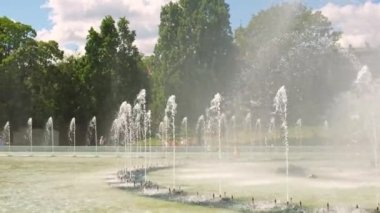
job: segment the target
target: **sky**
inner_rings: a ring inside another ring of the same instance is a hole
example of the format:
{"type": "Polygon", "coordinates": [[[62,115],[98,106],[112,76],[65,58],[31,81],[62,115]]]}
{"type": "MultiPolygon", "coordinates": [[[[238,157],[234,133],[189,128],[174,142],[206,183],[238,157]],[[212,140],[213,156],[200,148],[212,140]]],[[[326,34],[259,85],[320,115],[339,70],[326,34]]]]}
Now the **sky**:
{"type": "MultiPolygon", "coordinates": [[[[132,29],[136,30],[137,35],[136,40],[136,44],[143,53],[148,55],[152,53],[157,37],[160,9],[171,0],[0,0],[0,16],[6,16],[12,19],[32,26],[37,32],[37,39],[42,40],[56,40],[60,46],[66,53],[71,54],[77,52],[83,52],[86,36],[88,31],[91,26],[98,27],[102,18],[106,15],[111,15],[115,18],[125,16],[130,22],[132,29]]],[[[343,36],[340,42],[343,46],[351,45],[355,47],[360,47],[368,45],[376,47],[380,45],[380,4],[380,0],[297,0],[302,2],[314,10],[320,10],[332,23],[334,27],[343,32],[343,36]]],[[[246,26],[253,15],[274,5],[287,0],[226,0],[230,7],[230,19],[232,30],[240,26],[246,26]]]]}

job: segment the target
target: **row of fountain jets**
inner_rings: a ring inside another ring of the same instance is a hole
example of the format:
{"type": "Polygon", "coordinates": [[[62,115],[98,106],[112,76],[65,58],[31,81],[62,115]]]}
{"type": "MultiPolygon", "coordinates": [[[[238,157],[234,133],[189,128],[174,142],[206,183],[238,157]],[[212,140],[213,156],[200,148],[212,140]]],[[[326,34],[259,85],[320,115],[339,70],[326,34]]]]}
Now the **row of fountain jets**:
{"type": "MultiPolygon", "coordinates": [[[[125,101],[120,105],[119,110],[112,124],[110,138],[114,145],[133,144],[146,138],[150,138],[152,134],[151,123],[151,111],[146,109],[146,102],[145,100],[146,92],[143,88],[137,96],[135,105],[132,107],[129,103],[125,101]]],[[[219,93],[215,95],[206,111],[205,115],[199,116],[195,128],[195,132],[205,149],[210,149],[207,136],[206,138],[207,133],[215,133],[220,137],[220,132],[217,131],[228,125],[225,114],[221,112],[221,107],[222,97],[219,93]]],[[[168,134],[171,129],[175,130],[175,117],[177,105],[175,102],[175,96],[171,95],[168,100],[163,119],[159,124],[157,136],[161,139],[162,145],[167,146],[173,143],[175,136],[175,132],[168,134]]],[[[104,145],[105,141],[103,135],[99,138],[97,134],[97,123],[95,115],[89,122],[86,139],[88,145],[92,144],[96,147],[99,145],[104,145]]],[[[45,144],[51,144],[53,151],[55,143],[53,118],[49,117],[45,125],[45,144]]],[[[68,138],[71,145],[76,146],[76,120],[74,116],[70,121],[68,133],[68,138]]],[[[181,124],[181,143],[188,146],[188,117],[183,117],[181,124]]],[[[33,123],[32,118],[28,118],[25,138],[29,141],[30,146],[33,146],[33,123]]],[[[6,122],[3,129],[2,140],[2,144],[6,144],[10,145],[10,133],[11,127],[9,122],[6,122]]],[[[263,138],[261,145],[266,144],[267,137],[261,137],[262,130],[261,119],[257,118],[254,128],[259,138],[263,138]]],[[[244,119],[247,132],[253,129],[252,116],[249,111],[244,119]]],[[[302,119],[298,119],[296,123],[296,135],[300,140],[302,137],[302,119]]],[[[268,133],[273,133],[275,126],[275,118],[273,117],[269,121],[268,133]]],[[[231,129],[236,130],[236,118],[233,114],[230,119],[232,127],[231,129]]],[[[252,146],[254,137],[249,137],[250,143],[252,146]]],[[[234,138],[236,138],[236,132],[231,130],[234,138]]]]}
{"type": "MultiPolygon", "coordinates": [[[[117,115],[112,124],[111,131],[111,139],[116,145],[124,144],[125,153],[127,150],[127,144],[129,144],[131,162],[132,160],[132,144],[139,144],[138,141],[144,140],[145,166],[145,177],[146,179],[147,159],[147,135],[149,135],[149,152],[151,152],[150,140],[151,136],[151,112],[146,110],[146,92],[143,88],[138,94],[133,108],[129,103],[123,102],[120,107],[117,115]]],[[[211,101],[209,106],[206,111],[206,116],[202,115],[200,116],[196,125],[196,133],[202,132],[204,145],[207,146],[205,131],[213,131],[217,133],[218,147],[218,158],[221,163],[222,155],[221,149],[222,145],[221,137],[222,123],[226,121],[224,112],[222,112],[221,105],[223,98],[218,92],[211,101]]],[[[175,118],[177,111],[177,106],[174,94],[168,99],[163,118],[159,125],[159,135],[165,147],[171,143],[173,158],[172,164],[173,168],[173,189],[176,185],[175,171],[176,165],[176,137],[175,118]]],[[[285,87],[283,85],[277,92],[274,101],[275,114],[280,118],[282,134],[282,141],[285,147],[286,181],[286,190],[287,200],[289,200],[289,189],[288,185],[289,169],[289,148],[288,137],[287,114],[287,96],[285,87]]],[[[96,117],[93,117],[89,123],[88,134],[88,141],[94,140],[96,149],[98,145],[96,122],[96,117]]],[[[50,140],[52,147],[52,151],[54,151],[54,135],[53,120],[51,116],[46,123],[46,130],[45,139],[50,140]]],[[[368,84],[371,77],[367,67],[365,65],[359,72],[357,78],[356,83],[363,83],[368,84]]],[[[75,117],[70,122],[69,134],[68,132],[69,139],[73,144],[75,153],[75,117]]],[[[10,125],[8,121],[4,126],[3,137],[10,146],[10,125]]],[[[27,136],[32,147],[32,118],[28,120],[27,136]]],[[[187,116],[181,122],[182,127],[185,128],[185,143],[187,148],[187,116]]],[[[249,112],[245,119],[251,130],[251,115],[249,112]]],[[[301,118],[295,123],[301,133],[302,121],[301,118]]],[[[270,132],[274,128],[275,120],[271,118],[269,128],[270,132]]],[[[233,115],[231,119],[234,130],[236,126],[236,119],[233,115]]],[[[259,118],[256,123],[256,127],[261,128],[261,121],[259,118]]],[[[221,193],[221,184],[219,179],[219,190],[221,193]]],[[[100,144],[104,143],[103,137],[101,137],[100,144]]],[[[329,127],[326,120],[324,126],[329,127]]],[[[141,152],[141,146],[138,146],[139,151],[141,152]]],[[[377,151],[375,155],[377,157],[377,151]]]]}
{"type": "MultiPolygon", "coordinates": [[[[129,144],[130,159],[132,162],[132,144],[138,144],[138,152],[142,151],[139,141],[144,140],[145,166],[145,177],[146,179],[147,159],[147,140],[149,135],[149,154],[151,151],[151,114],[150,110],[146,110],[146,92],[143,88],[137,96],[135,104],[133,107],[125,101],[121,104],[118,112],[112,124],[111,131],[111,139],[118,148],[120,144],[124,144],[124,151],[127,152],[127,144],[129,144]]],[[[209,106],[206,111],[206,116],[202,115],[199,118],[196,127],[197,132],[202,131],[203,139],[207,130],[213,130],[217,133],[218,149],[218,158],[221,163],[222,156],[222,142],[221,138],[222,132],[222,124],[225,119],[225,115],[222,111],[221,105],[223,98],[218,92],[211,101],[209,106]]],[[[177,111],[177,105],[173,94],[168,99],[165,110],[163,119],[159,126],[159,135],[166,148],[171,143],[173,158],[172,163],[173,169],[173,189],[176,185],[175,181],[176,155],[176,134],[175,119],[177,111]]],[[[275,111],[281,119],[281,128],[283,131],[283,142],[285,146],[286,168],[286,173],[288,177],[288,153],[289,149],[288,142],[287,117],[287,97],[285,88],[283,85],[278,91],[274,99],[274,103],[275,111]]],[[[98,143],[98,139],[96,123],[96,117],[94,116],[89,123],[87,136],[88,144],[93,140],[95,145],[95,149],[97,153],[98,144],[102,145],[104,141],[103,137],[100,138],[100,143],[98,143]]],[[[50,141],[53,153],[54,151],[54,133],[53,118],[50,116],[45,125],[45,140],[50,141]]],[[[75,118],[72,118],[69,127],[68,137],[74,148],[74,153],[76,144],[75,137],[76,127],[75,118]]],[[[32,132],[32,117],[28,121],[27,136],[32,150],[33,143],[32,132]]],[[[3,138],[10,146],[10,125],[8,121],[4,127],[3,138]]],[[[185,131],[185,142],[187,151],[187,116],[182,120],[181,124],[185,131]]],[[[249,112],[245,118],[251,129],[251,115],[249,112]]],[[[274,117],[271,120],[270,130],[274,127],[274,117]]],[[[261,129],[260,119],[256,121],[256,126],[261,129]]],[[[298,119],[297,124],[301,127],[302,121],[298,119]]],[[[235,116],[231,119],[236,126],[235,116]]],[[[203,145],[208,146],[205,140],[203,145]]],[[[221,192],[221,183],[219,187],[221,192]]]]}

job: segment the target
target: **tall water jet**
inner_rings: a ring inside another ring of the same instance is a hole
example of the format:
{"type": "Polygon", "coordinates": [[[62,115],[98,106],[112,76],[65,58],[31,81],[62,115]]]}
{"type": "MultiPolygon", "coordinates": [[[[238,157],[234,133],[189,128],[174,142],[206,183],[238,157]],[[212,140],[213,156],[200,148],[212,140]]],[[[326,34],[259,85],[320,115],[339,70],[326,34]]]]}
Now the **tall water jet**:
{"type": "Polygon", "coordinates": [[[255,138],[257,138],[258,142],[258,144],[262,145],[260,146],[264,145],[262,143],[262,130],[261,119],[257,119],[255,125],[255,131],[257,135],[255,138]]]}
{"type": "MultiPolygon", "coordinates": [[[[111,135],[111,139],[114,145],[116,152],[119,153],[120,134],[119,129],[120,131],[120,126],[119,128],[120,123],[118,118],[115,118],[112,123],[111,130],[110,129],[111,135]]],[[[119,156],[119,154],[116,155],[119,156]]]]}
{"type": "Polygon", "coordinates": [[[324,120],[323,125],[324,129],[327,131],[329,128],[329,122],[326,120],[324,120]]]}
{"type": "Polygon", "coordinates": [[[164,150],[165,154],[165,161],[167,156],[166,149],[166,143],[165,132],[164,121],[161,121],[159,124],[158,133],[159,139],[160,137],[162,147],[164,147],[165,151],[164,150]]]}
{"type": "Polygon", "coordinates": [[[165,134],[163,134],[165,142],[165,161],[167,161],[167,157],[168,153],[167,154],[169,143],[169,137],[168,139],[169,133],[168,134],[169,130],[169,118],[166,114],[166,112],[163,119],[163,133],[165,134]]]}
{"type": "Polygon", "coordinates": [[[358,71],[356,79],[354,82],[359,88],[361,87],[363,89],[368,89],[368,86],[371,84],[372,80],[372,74],[369,70],[368,66],[365,65],[358,71]]]}
{"type": "MultiPolygon", "coordinates": [[[[132,106],[129,104],[127,104],[127,114],[126,112],[127,118],[127,127],[129,143],[129,150],[130,162],[131,166],[133,162],[132,150],[133,136],[133,128],[134,130],[133,121],[133,115],[132,106]]],[[[132,172],[130,172],[130,177],[132,177],[132,172]]]]}
{"type": "Polygon", "coordinates": [[[351,63],[354,68],[356,69],[360,69],[362,67],[362,63],[361,62],[357,55],[357,54],[353,53],[355,52],[350,49],[352,48],[338,48],[339,53],[346,57],[351,63]]]}
{"type": "Polygon", "coordinates": [[[377,112],[379,107],[378,103],[379,103],[378,97],[380,88],[379,80],[376,81],[372,79],[372,74],[369,69],[365,64],[359,71],[357,75],[356,79],[354,83],[356,88],[360,104],[363,103],[367,106],[363,110],[359,106],[357,110],[361,113],[359,116],[364,118],[363,126],[365,127],[364,131],[365,131],[373,146],[374,166],[377,170],[379,166],[378,157],[378,149],[377,128],[378,128],[376,120],[379,116],[377,112]]]}
{"type": "Polygon", "coordinates": [[[175,131],[175,118],[177,105],[175,101],[175,96],[173,95],[171,95],[168,100],[167,103],[165,110],[165,113],[168,117],[171,122],[170,122],[172,130],[172,137],[173,155],[173,181],[172,185],[173,189],[175,189],[176,183],[176,175],[175,171],[176,167],[176,150],[175,131]]]}
{"type": "Polygon", "coordinates": [[[302,130],[302,120],[300,117],[296,122],[296,136],[298,140],[300,146],[301,144],[302,146],[302,137],[303,139],[302,130]]]}
{"type": "Polygon", "coordinates": [[[91,145],[91,141],[94,140],[95,148],[96,155],[98,151],[98,147],[97,130],[97,123],[96,118],[94,115],[93,117],[90,121],[88,127],[88,134],[87,136],[88,144],[91,145]]]}
{"type": "Polygon", "coordinates": [[[116,134],[112,137],[116,140],[118,145],[120,145],[120,137],[122,137],[122,142],[124,146],[124,152],[126,155],[127,151],[127,145],[128,141],[131,142],[130,125],[131,127],[132,121],[132,117],[131,119],[132,111],[131,105],[125,101],[120,105],[119,110],[117,116],[114,121],[114,134],[116,134]]]}
{"type": "Polygon", "coordinates": [[[184,136],[183,141],[186,147],[186,154],[188,151],[188,137],[187,122],[187,117],[184,117],[182,120],[181,125],[181,130],[183,135],[184,132],[184,136]]]}
{"type": "Polygon", "coordinates": [[[224,133],[224,144],[223,148],[224,152],[227,152],[228,148],[228,141],[230,140],[230,136],[228,121],[225,114],[223,112],[221,115],[221,132],[223,129],[224,133]]]}
{"type": "Polygon", "coordinates": [[[274,101],[275,115],[276,113],[279,117],[281,121],[281,127],[283,135],[283,143],[285,147],[285,154],[286,174],[286,197],[288,202],[289,200],[289,161],[288,154],[289,150],[288,137],[287,114],[287,100],[288,102],[285,86],[282,86],[277,92],[274,101]]]}
{"type": "Polygon", "coordinates": [[[147,179],[147,147],[147,136],[149,129],[151,112],[149,110],[144,116],[144,180],[146,183],[147,179]]]}
{"type": "MultiPolygon", "coordinates": [[[[209,109],[210,115],[214,122],[216,119],[217,124],[218,144],[218,158],[221,165],[222,156],[221,137],[221,125],[223,117],[223,113],[221,113],[221,108],[222,96],[218,93],[216,94],[215,94],[213,99],[211,100],[209,109]]],[[[221,185],[221,181],[219,178],[219,192],[220,196],[222,192],[221,185]]]]}
{"type": "Polygon", "coordinates": [[[149,109],[147,113],[146,112],[147,122],[148,134],[148,138],[149,154],[149,158],[148,165],[151,166],[152,152],[151,135],[151,112],[149,109]]]}
{"type": "Polygon", "coordinates": [[[253,146],[253,140],[254,142],[253,137],[251,132],[252,130],[252,119],[250,111],[246,116],[245,119],[246,137],[247,135],[249,139],[250,146],[253,146]]]}
{"type": "Polygon", "coordinates": [[[45,125],[45,138],[46,144],[49,144],[49,140],[51,144],[51,150],[53,154],[54,152],[54,131],[53,118],[51,117],[49,117],[45,125]]]}
{"type": "Polygon", "coordinates": [[[119,158],[119,149],[121,141],[124,146],[124,167],[125,173],[127,170],[127,144],[129,141],[129,146],[130,162],[132,165],[132,150],[131,145],[132,141],[131,128],[133,123],[132,120],[132,110],[131,105],[125,101],[120,105],[119,110],[112,124],[111,131],[111,139],[112,139],[115,146],[117,146],[116,151],[117,149],[118,155],[117,155],[119,158]]]}
{"type": "Polygon", "coordinates": [[[11,142],[10,129],[10,125],[9,121],[7,121],[4,126],[3,129],[3,133],[2,131],[4,143],[8,145],[8,152],[12,151],[11,150],[11,142]]]}
{"type": "Polygon", "coordinates": [[[69,127],[68,136],[70,144],[74,145],[73,146],[73,153],[75,156],[76,152],[76,121],[75,117],[73,117],[70,122],[69,127]]]}
{"type": "Polygon", "coordinates": [[[27,140],[29,141],[30,149],[31,154],[33,151],[33,137],[32,122],[32,118],[29,118],[27,121],[27,140]]]}
{"type": "Polygon", "coordinates": [[[276,128],[275,130],[276,126],[275,117],[271,117],[268,128],[268,132],[271,140],[273,144],[273,140],[274,141],[276,137],[275,132],[276,128]]]}
{"type": "MultiPolygon", "coordinates": [[[[127,151],[128,127],[128,111],[130,107],[126,101],[124,101],[119,108],[119,110],[116,121],[118,122],[117,128],[118,126],[119,130],[118,129],[119,136],[117,137],[120,137],[120,133],[121,134],[123,138],[124,152],[125,154],[127,151]]],[[[120,138],[118,139],[120,140],[120,138]]],[[[120,143],[120,141],[118,142],[120,143]]]]}
{"type": "Polygon", "coordinates": [[[133,108],[133,112],[132,114],[133,116],[134,140],[136,144],[139,153],[141,150],[140,143],[139,143],[141,131],[141,120],[143,116],[142,113],[142,109],[140,103],[136,103],[133,108]]]}
{"type": "Polygon", "coordinates": [[[210,116],[210,112],[209,108],[206,108],[205,113],[204,119],[205,123],[204,135],[206,145],[207,144],[205,152],[211,150],[212,140],[212,118],[210,116]]]}
{"type": "MultiPolygon", "coordinates": [[[[140,113],[140,117],[141,121],[139,119],[140,126],[142,121],[143,126],[142,129],[144,132],[144,141],[145,153],[146,151],[146,136],[145,125],[146,107],[146,91],[147,90],[143,89],[138,93],[136,100],[137,104],[138,103],[140,107],[139,109],[141,110],[137,113],[140,113]]],[[[141,145],[139,142],[139,150],[141,153],[141,145]]]]}
{"type": "Polygon", "coordinates": [[[196,125],[196,133],[199,134],[200,142],[203,142],[204,149],[206,152],[207,148],[207,142],[205,136],[205,130],[206,126],[204,117],[202,114],[198,119],[196,125]]]}
{"type": "Polygon", "coordinates": [[[234,143],[231,143],[235,146],[236,146],[237,140],[237,134],[236,121],[236,117],[234,114],[231,118],[232,128],[232,142],[234,143]]]}
{"type": "MultiPolygon", "coordinates": [[[[364,137],[368,138],[371,143],[373,152],[373,158],[371,161],[371,165],[373,161],[373,165],[378,179],[379,176],[379,160],[378,151],[379,147],[377,135],[378,124],[377,123],[379,116],[378,110],[379,108],[379,99],[380,83],[378,79],[374,80],[368,66],[364,65],[360,69],[357,74],[356,81],[355,79],[354,84],[356,91],[355,96],[358,100],[356,102],[357,105],[355,110],[358,118],[363,118],[362,126],[363,126],[364,137]]],[[[376,190],[376,200],[379,204],[379,192],[380,191],[376,190]]]]}

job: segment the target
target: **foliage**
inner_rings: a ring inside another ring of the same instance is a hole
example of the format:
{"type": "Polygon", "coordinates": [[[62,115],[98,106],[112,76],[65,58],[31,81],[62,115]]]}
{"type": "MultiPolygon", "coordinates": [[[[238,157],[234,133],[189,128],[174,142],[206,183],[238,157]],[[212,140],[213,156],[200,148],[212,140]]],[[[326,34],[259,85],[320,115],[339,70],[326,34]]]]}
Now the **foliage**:
{"type": "Polygon", "coordinates": [[[14,130],[24,126],[28,117],[33,117],[33,128],[42,128],[46,120],[50,115],[54,117],[54,125],[61,133],[61,144],[66,142],[67,125],[72,117],[76,117],[78,122],[79,137],[84,141],[86,131],[87,121],[94,115],[100,117],[98,126],[100,134],[107,134],[109,126],[109,120],[113,117],[114,111],[123,100],[133,101],[135,95],[141,88],[148,88],[148,78],[142,61],[142,57],[134,43],[135,39],[135,32],[129,29],[129,22],[123,17],[116,24],[112,17],[108,16],[102,20],[99,33],[91,28],[87,37],[86,52],[84,56],[71,56],[64,58],[62,52],[55,41],[44,42],[35,40],[36,33],[30,26],[15,22],[5,17],[0,19],[0,109],[1,113],[0,122],[10,120],[14,130]]]}
{"type": "MultiPolygon", "coordinates": [[[[68,123],[72,117],[76,117],[78,134],[78,145],[84,142],[88,123],[92,116],[97,116],[99,137],[107,135],[118,106],[125,100],[132,104],[137,93],[143,88],[148,90],[148,107],[153,111],[153,128],[157,127],[163,113],[167,98],[172,94],[176,95],[178,106],[177,122],[186,115],[189,119],[189,127],[193,126],[195,120],[204,110],[215,93],[220,92],[226,99],[227,105],[232,103],[236,104],[235,110],[241,110],[241,105],[246,105],[249,110],[256,109],[254,115],[259,114],[264,121],[272,108],[273,97],[280,86],[285,85],[288,91],[290,124],[301,117],[306,125],[318,123],[325,119],[324,115],[335,97],[350,86],[355,72],[349,60],[342,52],[337,42],[341,34],[333,30],[330,21],[319,12],[315,12],[298,3],[285,3],[274,6],[253,16],[248,26],[238,28],[233,36],[229,20],[229,7],[224,0],[180,0],[163,6],[160,17],[159,37],[152,56],[142,56],[135,44],[136,32],[130,29],[128,20],[124,17],[116,21],[109,15],[102,20],[98,31],[91,27],[88,32],[84,55],[65,56],[55,41],[37,41],[35,31],[31,26],[16,22],[4,17],[0,17],[0,123],[10,120],[13,131],[25,126],[28,117],[33,117],[33,127],[42,128],[48,117],[53,115],[54,127],[61,133],[60,144],[66,144],[68,123]]],[[[228,118],[229,109],[223,109],[228,118]]]]}
{"type": "Polygon", "coordinates": [[[0,101],[1,121],[10,120],[12,124],[16,127],[26,122],[28,116],[33,116],[37,122],[35,123],[41,125],[42,118],[52,113],[57,106],[54,103],[55,92],[57,88],[56,82],[52,81],[55,77],[57,70],[56,64],[63,58],[63,52],[58,48],[58,44],[54,41],[43,42],[34,40],[36,33],[30,26],[15,22],[3,16],[0,20],[0,83],[0,101]]]}
{"type": "Polygon", "coordinates": [[[115,111],[120,103],[127,100],[131,103],[140,89],[148,87],[148,83],[147,74],[142,63],[142,57],[134,44],[136,33],[129,29],[129,23],[125,18],[121,18],[116,24],[112,17],[106,16],[103,20],[100,26],[100,32],[96,32],[92,27],[89,31],[85,48],[86,52],[84,58],[85,62],[84,73],[84,83],[91,92],[94,99],[94,107],[92,110],[93,114],[99,117],[98,121],[104,121],[99,126],[102,131],[106,133],[113,117],[115,111]]]}
{"type": "Polygon", "coordinates": [[[337,42],[340,37],[340,33],[333,30],[330,22],[319,12],[315,12],[298,3],[284,3],[272,7],[253,16],[248,26],[239,28],[236,32],[236,41],[239,51],[239,58],[242,65],[242,71],[237,88],[237,92],[243,94],[244,100],[253,100],[261,104],[259,109],[271,109],[272,100],[278,88],[285,84],[289,97],[289,114],[292,121],[302,116],[308,124],[314,121],[319,123],[324,119],[323,115],[336,95],[349,87],[354,74],[350,61],[341,52],[337,42]]]}
{"type": "Polygon", "coordinates": [[[161,22],[159,26],[159,38],[154,51],[153,93],[153,110],[155,117],[160,117],[166,98],[172,94],[176,95],[180,110],[179,117],[188,116],[193,119],[204,112],[204,107],[208,105],[209,99],[217,92],[226,92],[229,88],[228,84],[233,76],[234,59],[232,42],[233,40],[229,20],[229,6],[222,0],[203,0],[197,1],[185,0],[181,0],[175,3],[170,3],[162,8],[161,15],[161,22]]]}

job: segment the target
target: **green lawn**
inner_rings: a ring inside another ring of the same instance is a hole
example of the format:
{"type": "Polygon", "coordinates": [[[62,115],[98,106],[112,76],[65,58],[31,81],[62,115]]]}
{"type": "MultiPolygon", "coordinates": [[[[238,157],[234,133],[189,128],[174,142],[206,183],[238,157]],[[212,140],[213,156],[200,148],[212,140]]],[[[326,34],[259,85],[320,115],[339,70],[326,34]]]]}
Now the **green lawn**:
{"type": "MultiPolygon", "coordinates": [[[[225,210],[172,202],[146,197],[130,192],[110,187],[106,182],[106,178],[125,165],[124,159],[113,156],[109,153],[99,153],[99,157],[91,157],[91,153],[84,153],[79,157],[37,157],[41,153],[35,153],[35,157],[0,157],[0,209],[9,212],[220,212],[225,210]]],[[[357,204],[368,209],[374,209],[378,199],[375,195],[380,195],[380,184],[377,173],[370,164],[371,155],[365,150],[335,150],[331,147],[300,150],[292,147],[289,161],[292,166],[299,167],[305,173],[293,175],[289,178],[289,194],[297,204],[301,199],[304,207],[315,210],[325,206],[328,201],[333,208],[352,208],[357,204]],[[317,178],[308,178],[309,174],[314,174],[317,178]]],[[[222,184],[222,192],[226,192],[228,196],[232,195],[243,204],[248,204],[253,195],[258,203],[272,202],[276,199],[283,204],[286,199],[286,176],[277,170],[285,167],[284,154],[280,149],[270,151],[260,152],[242,152],[238,155],[231,153],[223,153],[223,160],[219,162],[217,153],[200,152],[194,153],[177,153],[176,183],[189,193],[195,195],[197,191],[202,196],[211,197],[213,192],[218,196],[219,180],[222,184]]],[[[150,172],[147,178],[165,187],[171,187],[172,181],[172,172],[171,168],[150,172]]],[[[163,159],[164,153],[155,153],[152,157],[152,163],[171,163],[172,153],[168,151],[166,160],[163,159]]],[[[134,159],[135,165],[143,165],[144,158],[134,159]]],[[[59,156],[66,153],[55,153],[59,156]]]]}
{"type": "Polygon", "coordinates": [[[104,180],[108,173],[115,171],[123,165],[123,160],[119,158],[108,157],[102,158],[44,157],[0,157],[0,208],[1,212],[166,212],[220,212],[220,210],[213,209],[176,203],[138,196],[132,193],[109,187],[104,180]]]}

